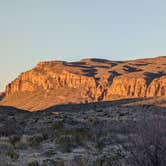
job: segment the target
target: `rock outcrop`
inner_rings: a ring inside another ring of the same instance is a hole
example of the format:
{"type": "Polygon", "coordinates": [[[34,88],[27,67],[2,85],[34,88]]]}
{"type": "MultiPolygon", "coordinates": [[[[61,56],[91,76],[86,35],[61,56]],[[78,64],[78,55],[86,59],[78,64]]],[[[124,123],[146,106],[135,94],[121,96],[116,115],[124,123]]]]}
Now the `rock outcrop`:
{"type": "Polygon", "coordinates": [[[156,57],[158,58],[141,59],[129,61],[112,61],[100,59],[84,59],[78,62],[70,62],[58,61],[42,62],[38,63],[36,67],[26,72],[19,75],[16,79],[6,86],[5,95],[4,99],[0,103],[2,105],[9,105],[17,107],[24,109],[35,110],[43,109],[57,104],[80,103],[95,102],[99,101],[110,100],[118,98],[128,98],[166,96],[166,57],[156,57]]]}

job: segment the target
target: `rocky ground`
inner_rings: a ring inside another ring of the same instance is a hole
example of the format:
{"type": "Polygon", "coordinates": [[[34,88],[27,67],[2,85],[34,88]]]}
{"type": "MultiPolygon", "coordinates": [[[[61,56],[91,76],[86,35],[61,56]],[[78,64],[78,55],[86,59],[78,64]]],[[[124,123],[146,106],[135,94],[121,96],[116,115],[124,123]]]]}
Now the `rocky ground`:
{"type": "Polygon", "coordinates": [[[84,105],[74,105],[58,106],[51,109],[40,112],[32,113],[10,107],[0,107],[0,166],[129,166],[138,165],[144,162],[143,166],[153,166],[153,159],[149,161],[148,152],[145,145],[152,147],[150,150],[150,154],[155,155],[155,151],[151,150],[156,147],[155,140],[159,139],[159,143],[156,145],[162,145],[162,153],[158,156],[162,157],[162,161],[158,166],[164,166],[166,156],[161,154],[166,152],[165,144],[161,141],[166,138],[166,134],[165,130],[166,124],[166,109],[152,105],[130,106],[123,106],[116,103],[114,104],[109,102],[105,103],[102,102],[84,105]],[[144,140],[141,143],[140,140],[144,140]],[[138,140],[134,138],[139,138],[138,140]],[[142,153],[144,157],[141,156],[142,153]]]}

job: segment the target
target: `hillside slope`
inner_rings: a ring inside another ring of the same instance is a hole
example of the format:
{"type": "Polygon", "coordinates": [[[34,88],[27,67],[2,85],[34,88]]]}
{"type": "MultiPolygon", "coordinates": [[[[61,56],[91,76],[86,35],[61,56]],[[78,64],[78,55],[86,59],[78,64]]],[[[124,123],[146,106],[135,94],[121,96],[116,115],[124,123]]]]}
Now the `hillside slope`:
{"type": "Polygon", "coordinates": [[[127,61],[113,61],[101,59],[84,59],[78,62],[53,61],[45,62],[41,62],[37,64],[34,68],[26,72],[20,74],[16,79],[6,86],[5,95],[4,99],[0,103],[2,105],[8,105],[17,107],[23,109],[34,111],[44,109],[54,105],[60,104],[77,103],[85,103],[110,100],[122,98],[132,98],[147,97],[166,96],[166,56],[154,58],[142,59],[127,61]]]}

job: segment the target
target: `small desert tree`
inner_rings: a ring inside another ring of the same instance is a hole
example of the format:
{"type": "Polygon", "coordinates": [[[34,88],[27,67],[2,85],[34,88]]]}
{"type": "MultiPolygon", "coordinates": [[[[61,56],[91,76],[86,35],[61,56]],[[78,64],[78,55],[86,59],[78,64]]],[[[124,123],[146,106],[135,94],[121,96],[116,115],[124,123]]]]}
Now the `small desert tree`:
{"type": "Polygon", "coordinates": [[[137,123],[135,128],[133,129],[135,130],[134,134],[132,133],[129,137],[129,143],[128,150],[130,154],[129,161],[130,165],[141,166],[162,166],[166,165],[166,120],[158,115],[153,115],[153,117],[149,118],[145,118],[145,117],[137,123]]]}

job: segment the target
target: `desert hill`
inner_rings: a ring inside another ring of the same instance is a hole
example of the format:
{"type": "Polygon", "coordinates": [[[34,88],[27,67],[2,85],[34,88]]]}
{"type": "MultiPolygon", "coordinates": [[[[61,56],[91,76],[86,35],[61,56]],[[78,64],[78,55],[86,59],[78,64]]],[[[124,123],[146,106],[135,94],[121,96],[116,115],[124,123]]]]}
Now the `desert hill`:
{"type": "Polygon", "coordinates": [[[132,98],[137,98],[162,97],[166,96],[166,56],[153,58],[132,60],[126,61],[113,61],[102,59],[84,59],[77,62],[53,61],[44,62],[40,62],[32,69],[26,72],[20,74],[16,79],[6,86],[5,95],[3,99],[0,103],[0,105],[7,105],[16,107],[27,110],[34,111],[48,108],[49,107],[60,104],[82,103],[86,103],[102,101],[110,101],[115,99],[132,98]]]}

